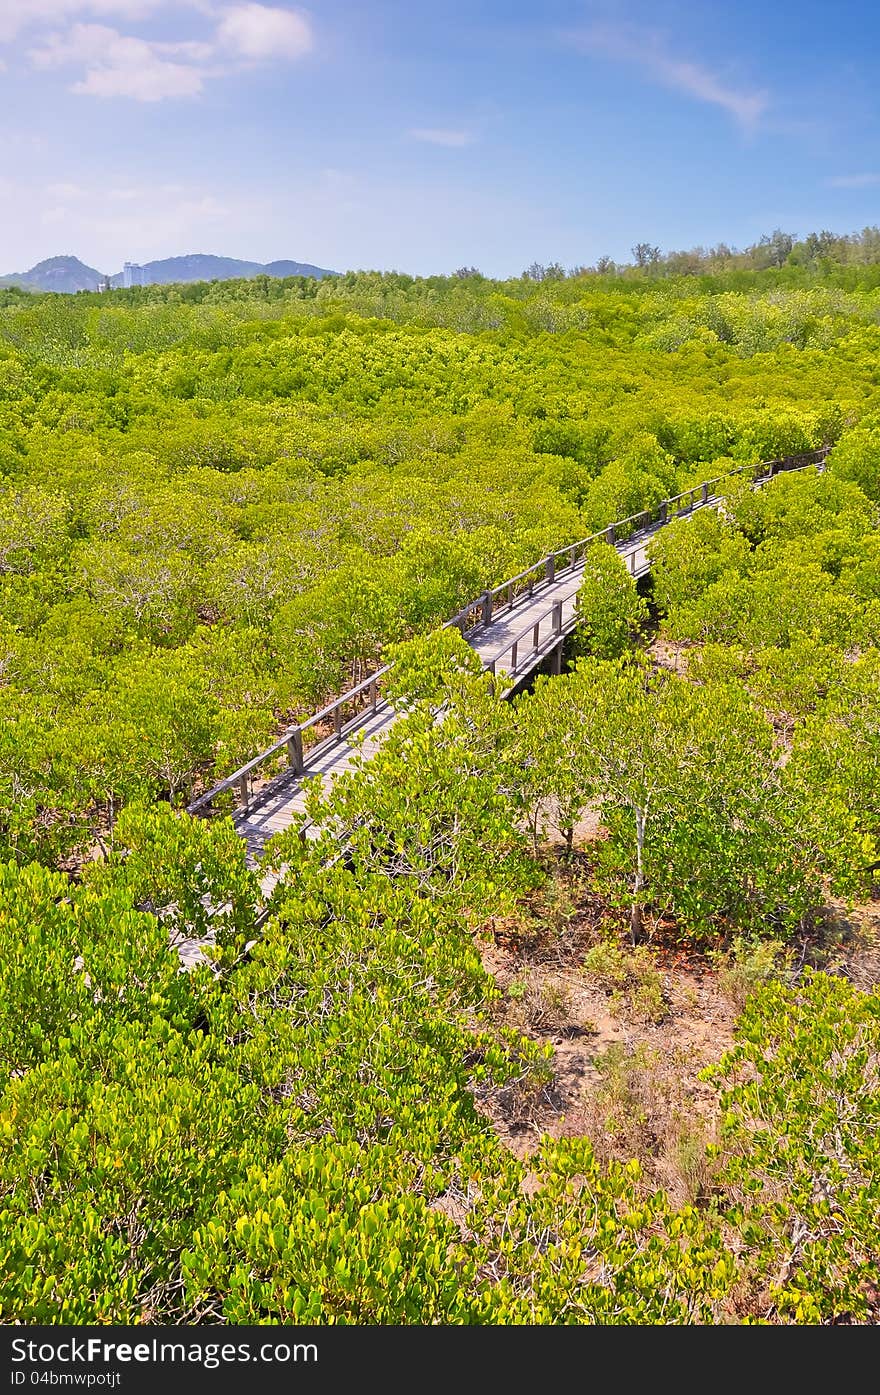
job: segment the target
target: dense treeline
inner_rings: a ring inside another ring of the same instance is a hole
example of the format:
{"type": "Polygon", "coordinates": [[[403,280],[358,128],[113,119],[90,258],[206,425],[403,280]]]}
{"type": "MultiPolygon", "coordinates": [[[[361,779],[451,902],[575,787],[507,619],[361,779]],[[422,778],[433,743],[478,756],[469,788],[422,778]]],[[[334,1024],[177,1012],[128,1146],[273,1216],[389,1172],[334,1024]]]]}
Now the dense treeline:
{"type": "Polygon", "coordinates": [[[313,286],[240,284],[162,295],[11,299],[0,312],[0,771],[4,862],[0,870],[0,1315],[6,1322],[575,1322],[870,1321],[876,1318],[879,996],[805,967],[807,941],[829,898],[869,895],[880,842],[880,518],[877,294],[869,276],[854,287],[703,289],[691,282],[482,282],[355,276],[313,286]],[[646,1183],[636,1164],[600,1163],[586,1138],[547,1139],[524,1161],[504,1149],[483,1108],[499,1092],[525,1100],[548,1086],[551,1049],[500,1023],[497,992],[473,936],[543,888],[549,835],[570,851],[587,814],[603,832],[582,853],[604,914],[597,955],[663,932],[696,949],[798,942],[799,969],[749,997],[735,1046],[713,1073],[723,1127],[714,1146],[712,1184],[682,1202],[646,1183]],[[639,596],[608,548],[593,549],[581,594],[582,621],[571,671],[507,705],[451,634],[418,639],[467,599],[547,551],[733,464],[834,443],[826,471],[784,476],[755,494],[730,480],[723,511],[673,525],[656,539],[653,594],[639,596]],[[322,838],[281,837],[268,856],[284,873],[257,932],[258,878],[228,820],[197,822],[175,809],[199,783],[231,768],[286,721],[373,667],[391,644],[398,658],[389,694],[407,713],[376,758],[310,798],[322,838]],[[208,962],[182,974],[177,944],[212,933],[208,962]]]}
{"type": "MultiPolygon", "coordinates": [[[[823,277],[851,268],[860,276],[866,268],[880,265],[880,227],[869,226],[856,233],[836,234],[828,231],[812,232],[800,239],[794,234],[777,229],[741,251],[721,242],[716,247],[664,252],[648,242],[637,243],[632,249],[633,262],[618,267],[609,257],[600,258],[595,267],[575,269],[571,274],[607,274],[611,272],[630,276],[640,273],[670,277],[716,275],[728,276],[737,272],[767,272],[774,269],[798,273],[817,273],[823,277]]],[[[556,269],[537,266],[532,271],[552,275],[556,269]]]]}

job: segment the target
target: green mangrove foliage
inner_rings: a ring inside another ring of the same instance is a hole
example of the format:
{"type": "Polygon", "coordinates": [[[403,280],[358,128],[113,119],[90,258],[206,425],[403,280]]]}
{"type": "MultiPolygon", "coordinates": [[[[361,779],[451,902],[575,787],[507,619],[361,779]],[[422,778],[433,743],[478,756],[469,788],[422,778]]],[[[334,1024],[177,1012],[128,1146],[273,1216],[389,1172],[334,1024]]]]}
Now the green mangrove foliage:
{"type": "Polygon", "coordinates": [[[734,1046],[714,1073],[724,1123],[710,1195],[681,1207],[628,1164],[599,1162],[584,1138],[543,1139],[524,1161],[506,1150],[489,1121],[494,1098],[537,1099],[552,1083],[552,1049],[502,1026],[476,934],[542,885],[545,833],[559,829],[614,930],[648,938],[660,927],[692,948],[802,937],[828,897],[869,893],[880,858],[878,296],[872,268],[801,266],[728,277],[430,278],[354,275],[321,282],[243,283],[62,298],[3,295],[0,325],[0,1320],[9,1323],[573,1323],[864,1322],[876,1320],[878,997],[820,973],[763,985],[747,1001],[734,1046]],[[669,526],[653,543],[653,582],[638,591],[608,548],[588,554],[574,667],[509,703],[444,620],[487,588],[564,544],[735,465],[833,443],[827,470],[781,478],[755,494],[730,475],[722,508],[669,526]],[[287,723],[391,658],[397,724],[376,758],[307,798],[319,837],[280,836],[256,872],[228,819],[194,822],[174,806],[260,748],[287,723]],[[203,939],[200,962],[182,972],[178,946],[203,939]],[[282,871],[261,916],[261,874],[282,871]]]}
{"type": "MultiPolygon", "coordinates": [[[[589,276],[494,283],[475,276],[427,279],[361,274],[315,282],[239,283],[67,297],[11,295],[0,308],[0,788],[0,842],[6,855],[51,865],[81,860],[96,843],[111,845],[117,811],[129,801],[181,803],[256,752],[285,723],[314,709],[379,666],[388,646],[428,631],[491,586],[557,548],[732,465],[840,441],[835,470],[839,483],[870,490],[878,437],[876,276],[867,266],[846,291],[828,280],[804,286],[768,280],[747,285],[589,276]]],[[[592,641],[592,652],[610,655],[640,618],[635,612],[592,641]]],[[[851,572],[853,595],[871,591],[872,562],[851,572]]],[[[817,578],[795,570],[777,575],[802,594],[817,578]]],[[[749,614],[767,608],[761,578],[753,577],[749,614]]],[[[825,628],[851,623],[847,605],[825,628]]]]}
{"type": "MultiPolygon", "coordinates": [[[[6,965],[0,1024],[3,1069],[0,1144],[0,1313],[6,1322],[679,1323],[733,1321],[747,1293],[771,1293],[770,1319],[815,1322],[863,1320],[870,1315],[876,1234],[875,1162],[878,1030],[877,1000],[818,974],[791,989],[771,984],[750,1004],[734,1051],[719,1067],[725,1122],[720,1178],[710,1206],[678,1206],[642,1182],[637,1164],[599,1164],[584,1139],[545,1140],[526,1162],[506,1152],[475,1102],[492,1090],[536,1091],[547,1085],[549,1050],[494,1024],[494,990],[465,924],[498,911],[500,887],[529,884],[526,849],[509,826],[507,862],[479,839],[499,837],[498,793],[482,780],[472,834],[464,836],[429,769],[422,793],[427,812],[445,814],[444,847],[426,847],[395,754],[373,768],[369,794],[380,806],[375,838],[353,838],[344,858],[328,862],[323,844],[291,838],[279,850],[294,874],[275,891],[272,916],[244,953],[234,943],[191,972],[181,974],[166,923],[167,874],[138,863],[150,848],[159,863],[190,830],[186,816],[170,813],[167,825],[130,820],[131,866],[112,863],[89,872],[79,889],[43,867],[4,866],[0,882],[6,965]],[[157,904],[149,911],[138,903],[150,886],[157,904]]],[[[235,898],[248,873],[221,820],[201,830],[201,857],[214,868],[213,895],[235,898]]],[[[357,820],[353,788],[330,796],[328,813],[357,820]]],[[[429,741],[417,712],[406,742],[420,752],[429,741]]]]}

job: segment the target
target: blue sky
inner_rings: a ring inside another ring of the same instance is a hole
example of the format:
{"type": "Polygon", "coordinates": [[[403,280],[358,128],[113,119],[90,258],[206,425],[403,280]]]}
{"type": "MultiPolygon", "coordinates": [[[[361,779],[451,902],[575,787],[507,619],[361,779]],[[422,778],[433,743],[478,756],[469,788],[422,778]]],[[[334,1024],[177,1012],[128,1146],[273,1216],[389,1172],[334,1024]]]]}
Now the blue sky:
{"type": "Polygon", "coordinates": [[[105,272],[138,261],[198,250],[262,260],[289,257],[335,268],[374,267],[429,273],[474,263],[487,274],[517,274],[532,260],[590,263],[603,253],[625,260],[634,241],[649,240],[667,249],[726,241],[741,247],[773,229],[847,231],[880,221],[880,97],[876,82],[880,9],[866,0],[842,0],[833,11],[816,0],[724,3],[479,0],[317,0],[308,7],[221,0],[0,0],[0,273],[25,269],[43,257],[69,251],[105,272]]]}

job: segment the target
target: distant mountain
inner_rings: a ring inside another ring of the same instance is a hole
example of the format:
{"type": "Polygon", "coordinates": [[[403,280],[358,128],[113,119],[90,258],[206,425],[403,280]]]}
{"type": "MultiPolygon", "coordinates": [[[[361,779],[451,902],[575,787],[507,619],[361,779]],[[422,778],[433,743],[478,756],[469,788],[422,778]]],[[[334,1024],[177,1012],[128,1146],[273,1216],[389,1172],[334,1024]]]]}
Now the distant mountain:
{"type": "MultiPolygon", "coordinates": [[[[261,274],[277,278],[300,275],[318,279],[336,274],[328,269],[287,260],[281,260],[266,264],[203,254],[192,254],[146,263],[139,269],[143,284],[166,284],[254,277],[261,274]]],[[[53,291],[63,293],[97,290],[109,280],[111,287],[122,287],[126,281],[123,271],[109,276],[85,265],[74,256],[61,256],[42,261],[25,273],[14,273],[0,278],[0,285],[15,285],[35,291],[53,291]]]]}
{"type": "MultiPolygon", "coordinates": [[[[241,278],[248,278],[263,272],[264,268],[260,263],[202,254],[192,254],[147,263],[142,266],[143,284],[166,284],[241,278]]],[[[124,274],[120,272],[110,277],[113,287],[124,285],[124,274]]]]}
{"type": "Polygon", "coordinates": [[[328,275],[337,275],[338,273],[326,270],[310,265],[288,260],[278,260],[265,265],[261,268],[261,272],[273,277],[281,278],[293,276],[310,276],[319,279],[328,275]]]}
{"type": "Polygon", "coordinates": [[[36,291],[52,291],[66,293],[88,290],[95,291],[104,278],[100,272],[82,263],[78,258],[71,256],[60,256],[41,261],[29,271],[0,278],[0,284],[15,285],[36,291]]]}
{"type": "Polygon", "coordinates": [[[251,277],[262,274],[278,278],[297,275],[313,277],[319,279],[336,273],[324,268],[288,260],[281,260],[266,264],[200,254],[190,255],[148,263],[143,266],[145,284],[163,284],[210,280],[222,280],[251,277]]]}

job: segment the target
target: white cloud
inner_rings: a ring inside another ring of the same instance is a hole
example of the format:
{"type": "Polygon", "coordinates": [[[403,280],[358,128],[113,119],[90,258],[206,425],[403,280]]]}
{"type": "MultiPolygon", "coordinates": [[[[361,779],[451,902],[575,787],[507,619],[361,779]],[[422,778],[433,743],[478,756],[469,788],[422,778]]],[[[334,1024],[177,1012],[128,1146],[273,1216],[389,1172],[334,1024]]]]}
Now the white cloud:
{"type": "Polygon", "coordinates": [[[103,18],[113,17],[130,21],[142,19],[167,4],[170,0],[0,0],[0,42],[10,41],[28,27],[36,25],[52,25],[66,22],[78,16],[85,15],[103,18]]]}
{"type": "Polygon", "coordinates": [[[224,13],[217,31],[217,39],[221,47],[248,61],[278,58],[298,58],[312,50],[314,40],[310,22],[303,12],[266,6],[256,3],[249,3],[228,8],[224,13]]]}
{"type": "Polygon", "coordinates": [[[89,70],[83,79],[73,84],[71,91],[79,95],[88,95],[106,98],[122,97],[144,102],[155,102],[170,98],[196,97],[203,89],[203,74],[192,66],[167,62],[146,56],[144,61],[99,67],[89,70]]]}
{"type": "Polygon", "coordinates": [[[730,114],[743,128],[754,128],[770,106],[767,92],[735,87],[701,64],[675,55],[658,34],[628,25],[619,26],[599,24],[567,35],[569,41],[583,52],[635,65],[661,85],[703,102],[718,106],[730,114]]]}
{"type": "MultiPolygon", "coordinates": [[[[307,17],[303,13],[252,3],[225,8],[220,14],[215,32],[209,39],[174,42],[153,40],[121,33],[118,29],[99,23],[76,23],[64,30],[47,33],[27,53],[33,67],[46,70],[67,67],[81,68],[82,73],[69,89],[76,94],[106,98],[125,98],[146,102],[195,97],[203,91],[206,80],[263,61],[299,58],[313,47],[313,34],[307,17]]],[[[64,11],[116,7],[121,13],[143,14],[162,0],[34,0],[33,10],[45,19],[53,9],[57,16],[64,11]]],[[[188,0],[189,4],[205,10],[205,0],[188,0]]]]}
{"type": "Polygon", "coordinates": [[[472,133],[464,129],[446,128],[414,128],[409,133],[410,137],[417,141],[452,148],[459,148],[472,144],[475,138],[472,133]]]}
{"type": "Polygon", "coordinates": [[[847,189],[858,189],[872,187],[880,184],[880,173],[861,173],[850,175],[842,175],[829,178],[826,182],[829,187],[847,189]]]}
{"type": "Polygon", "coordinates": [[[202,45],[162,43],[126,36],[107,26],[76,24],[64,35],[51,35],[42,47],[31,50],[29,56],[35,67],[46,69],[74,65],[86,67],[84,77],[73,84],[71,89],[74,93],[104,97],[125,97],[144,102],[195,96],[203,89],[205,70],[196,64],[211,51],[202,45]],[[196,61],[178,61],[178,56],[196,61]]]}

